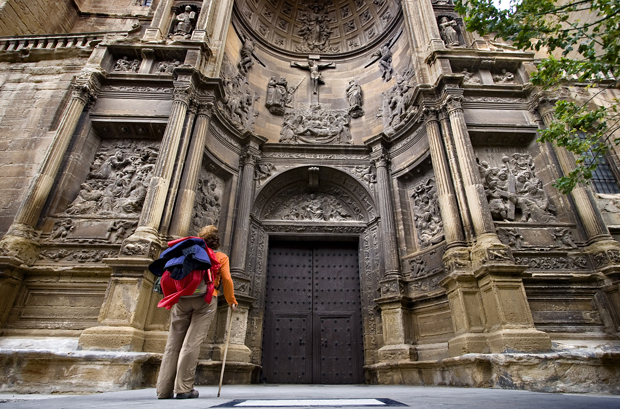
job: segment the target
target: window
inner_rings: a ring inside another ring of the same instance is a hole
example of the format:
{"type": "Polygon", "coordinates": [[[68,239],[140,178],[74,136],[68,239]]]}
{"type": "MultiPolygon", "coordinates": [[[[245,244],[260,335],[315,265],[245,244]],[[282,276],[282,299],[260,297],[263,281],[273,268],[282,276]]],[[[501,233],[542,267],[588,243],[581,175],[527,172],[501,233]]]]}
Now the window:
{"type": "MultiPolygon", "coordinates": [[[[615,176],[606,157],[595,157],[588,151],[588,158],[586,158],[586,164],[598,163],[596,168],[592,174],[591,183],[596,193],[607,193],[611,194],[620,193],[620,189],[617,184],[615,176]]],[[[583,138],[584,134],[579,136],[583,138]]]]}

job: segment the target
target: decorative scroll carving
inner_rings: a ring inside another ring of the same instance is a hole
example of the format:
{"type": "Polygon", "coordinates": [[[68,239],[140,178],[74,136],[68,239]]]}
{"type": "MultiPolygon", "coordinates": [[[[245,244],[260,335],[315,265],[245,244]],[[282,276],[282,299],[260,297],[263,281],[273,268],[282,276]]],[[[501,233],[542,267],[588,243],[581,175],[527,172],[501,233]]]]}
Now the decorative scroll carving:
{"type": "Polygon", "coordinates": [[[545,270],[588,269],[588,264],[586,256],[567,257],[545,257],[538,255],[534,256],[520,256],[515,258],[516,265],[524,265],[537,270],[545,270]]]}
{"type": "Polygon", "coordinates": [[[260,163],[256,165],[255,172],[255,179],[260,186],[264,181],[265,181],[272,176],[276,168],[272,163],[264,162],[266,163],[260,163]]]}
{"type": "Polygon", "coordinates": [[[457,29],[458,29],[458,25],[456,21],[451,17],[447,16],[440,16],[438,20],[438,25],[442,39],[448,48],[453,47],[457,47],[461,45],[457,29]]]}
{"type": "Polygon", "coordinates": [[[382,112],[384,131],[387,135],[391,135],[403,126],[418,113],[418,107],[413,105],[414,99],[414,94],[415,78],[413,70],[407,70],[401,75],[397,75],[396,84],[387,91],[383,93],[383,97],[382,112]]]}
{"type": "Polygon", "coordinates": [[[505,244],[513,248],[518,250],[523,248],[524,242],[523,237],[516,228],[503,228],[498,230],[498,235],[501,241],[505,244]]]}
{"type": "Polygon", "coordinates": [[[324,233],[335,234],[333,233],[342,234],[360,234],[364,232],[366,228],[365,226],[344,226],[322,225],[304,226],[296,224],[292,224],[290,225],[265,225],[264,228],[266,232],[293,233],[324,233]]]}
{"type": "Polygon", "coordinates": [[[196,196],[193,215],[191,221],[190,232],[193,234],[198,232],[204,225],[218,225],[220,217],[222,204],[222,199],[224,191],[224,183],[216,176],[203,168],[200,174],[196,191],[196,196]]]}
{"type": "Polygon", "coordinates": [[[177,14],[174,19],[173,28],[170,36],[181,36],[184,38],[189,39],[195,27],[195,25],[197,14],[190,5],[188,5],[177,14]]]}
{"type": "Polygon", "coordinates": [[[117,60],[114,66],[113,71],[118,72],[137,72],[140,66],[141,60],[137,59],[130,61],[127,56],[123,56],[123,57],[117,60]]]}
{"type": "Polygon", "coordinates": [[[492,167],[487,161],[480,161],[479,168],[492,215],[495,220],[514,221],[516,218],[516,211],[520,209],[521,215],[520,222],[544,223],[555,222],[556,218],[551,214],[555,209],[548,199],[542,187],[542,182],[535,176],[533,160],[529,154],[514,153],[511,158],[504,156],[502,160],[503,164],[498,167],[492,167]]]}
{"type": "Polygon", "coordinates": [[[554,238],[556,245],[561,248],[577,248],[577,245],[573,242],[572,234],[569,228],[565,228],[557,227],[551,234],[554,238]]]}
{"type": "Polygon", "coordinates": [[[112,141],[104,139],[91,167],[90,171],[77,196],[65,211],[66,214],[77,215],[102,215],[116,217],[136,217],[140,214],[146,195],[147,189],[158,153],[157,143],[137,140],[112,141]]]}
{"type": "Polygon", "coordinates": [[[272,114],[280,116],[285,114],[285,108],[293,108],[293,101],[294,95],[305,78],[295,86],[289,87],[286,78],[282,77],[276,78],[274,75],[269,81],[267,87],[267,95],[265,105],[272,114]]]}
{"type": "Polygon", "coordinates": [[[155,87],[133,86],[119,86],[107,85],[102,87],[102,91],[109,92],[127,92],[134,93],[139,92],[152,93],[171,94],[174,92],[174,88],[162,87],[155,87]]]}
{"type": "Polygon", "coordinates": [[[412,196],[414,205],[414,217],[419,245],[423,248],[438,243],[443,240],[444,236],[443,227],[439,207],[434,179],[430,178],[415,187],[414,192],[412,196]]]}
{"type": "Polygon", "coordinates": [[[274,220],[311,221],[349,221],[354,220],[353,211],[344,203],[334,196],[323,193],[310,194],[302,193],[291,196],[290,198],[284,197],[280,198],[285,200],[277,204],[275,208],[265,215],[265,219],[274,220]]]}
{"type": "Polygon", "coordinates": [[[46,261],[57,262],[62,261],[84,263],[99,263],[105,258],[116,256],[118,250],[84,249],[80,250],[74,249],[47,249],[40,252],[39,258],[46,261]]]}
{"type": "Polygon", "coordinates": [[[307,10],[301,14],[300,19],[301,26],[298,31],[298,35],[304,40],[303,44],[296,47],[296,51],[303,52],[337,52],[337,50],[331,49],[329,45],[329,40],[333,32],[329,25],[331,21],[328,11],[328,6],[332,2],[328,0],[323,2],[316,1],[311,5],[307,6],[307,10]]]}
{"type": "Polygon", "coordinates": [[[355,79],[350,79],[346,90],[348,103],[349,103],[349,113],[352,118],[358,118],[364,115],[364,112],[362,108],[363,102],[363,96],[361,87],[355,79]]]}
{"type": "Polygon", "coordinates": [[[246,76],[241,73],[233,73],[237,70],[231,66],[229,61],[225,58],[221,75],[223,82],[225,91],[225,95],[222,101],[218,101],[218,108],[232,123],[239,131],[253,130],[255,116],[259,114],[254,112],[254,103],[259,97],[251,90],[246,76]]]}
{"type": "Polygon", "coordinates": [[[350,131],[350,117],[347,110],[331,110],[317,104],[312,106],[294,110],[290,110],[285,114],[283,126],[280,132],[281,137],[279,143],[297,144],[301,143],[322,144],[352,144],[352,137],[350,131]]]}

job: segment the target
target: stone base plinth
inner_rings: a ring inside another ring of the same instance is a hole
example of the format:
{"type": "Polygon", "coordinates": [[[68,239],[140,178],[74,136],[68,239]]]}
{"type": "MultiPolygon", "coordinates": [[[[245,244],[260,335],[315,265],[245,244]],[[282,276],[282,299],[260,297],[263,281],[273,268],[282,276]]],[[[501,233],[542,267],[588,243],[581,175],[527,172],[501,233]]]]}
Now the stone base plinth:
{"type": "MultiPolygon", "coordinates": [[[[4,368],[0,373],[0,393],[93,393],[155,387],[161,360],[161,354],[126,352],[69,351],[59,352],[48,350],[28,350],[4,349],[0,352],[0,367],[4,368]]],[[[227,361],[225,369],[224,384],[249,384],[256,378],[260,367],[253,364],[227,361]]],[[[196,385],[218,385],[222,362],[201,360],[198,364],[196,378],[196,385]]]]}
{"type": "Polygon", "coordinates": [[[381,363],[365,367],[368,381],[375,384],[426,385],[515,389],[541,392],[580,393],[605,393],[620,394],[620,347],[607,349],[589,349],[573,351],[532,354],[525,353],[495,354],[472,354],[435,361],[410,361],[381,363]]]}
{"type": "Polygon", "coordinates": [[[111,351],[142,351],[145,341],[145,332],[131,327],[114,327],[103,326],[99,327],[92,327],[83,331],[79,339],[79,349],[84,350],[111,351]]]}
{"type": "Polygon", "coordinates": [[[487,343],[487,338],[486,334],[470,333],[465,333],[452,338],[448,343],[448,347],[450,356],[453,357],[471,353],[486,353],[490,351],[487,343]]]}
{"type": "Polygon", "coordinates": [[[415,347],[411,345],[403,344],[397,345],[387,345],[379,349],[378,354],[379,359],[383,362],[391,361],[398,360],[396,361],[405,360],[417,360],[417,353],[415,347]]]}
{"type": "Polygon", "coordinates": [[[498,353],[515,351],[520,352],[542,352],[551,350],[552,346],[551,341],[548,334],[534,329],[508,329],[489,333],[488,336],[488,343],[492,353],[498,353]]]}
{"type": "MultiPolygon", "coordinates": [[[[251,350],[247,346],[243,345],[234,344],[230,344],[227,353],[226,358],[227,362],[250,362],[251,358],[251,350]]],[[[218,345],[214,347],[213,352],[212,359],[215,361],[221,361],[223,358],[225,345],[218,345]]]]}

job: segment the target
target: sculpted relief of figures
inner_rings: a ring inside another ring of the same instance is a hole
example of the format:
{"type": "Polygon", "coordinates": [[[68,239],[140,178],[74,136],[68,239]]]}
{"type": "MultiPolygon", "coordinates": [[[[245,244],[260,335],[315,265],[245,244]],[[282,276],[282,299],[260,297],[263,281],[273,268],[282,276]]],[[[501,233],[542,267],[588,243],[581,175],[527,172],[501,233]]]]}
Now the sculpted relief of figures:
{"type": "Polygon", "coordinates": [[[397,75],[396,84],[387,91],[383,93],[383,101],[382,112],[384,131],[387,135],[391,135],[403,126],[418,113],[418,109],[414,104],[414,94],[415,78],[412,70],[408,70],[402,75],[397,75]]]}
{"type": "Polygon", "coordinates": [[[226,57],[222,67],[222,75],[225,92],[224,98],[218,102],[218,108],[232,123],[239,131],[253,130],[255,117],[257,114],[254,109],[254,102],[259,98],[250,88],[246,75],[238,72],[226,57]]]}
{"type": "Polygon", "coordinates": [[[542,187],[542,182],[535,176],[533,160],[529,154],[515,153],[511,157],[503,156],[501,165],[495,168],[485,161],[480,161],[479,168],[492,215],[495,220],[528,222],[539,223],[547,223],[557,221],[553,214],[555,210],[544,191],[542,187]],[[517,217],[519,211],[521,216],[517,217]]]}
{"type": "Polygon", "coordinates": [[[112,71],[117,72],[138,72],[141,62],[138,58],[130,61],[127,56],[123,56],[123,57],[117,60],[112,71]]]}
{"type": "Polygon", "coordinates": [[[443,226],[438,203],[437,194],[434,180],[431,178],[416,186],[412,195],[414,211],[414,218],[419,245],[423,248],[441,242],[444,237],[443,226]]]}
{"type": "Polygon", "coordinates": [[[321,1],[315,0],[313,4],[308,6],[306,11],[301,14],[300,20],[301,26],[298,31],[298,35],[304,40],[303,44],[297,47],[296,51],[303,52],[328,52],[332,51],[329,46],[329,40],[333,32],[330,26],[331,19],[330,19],[327,6],[332,2],[328,0],[321,1]]]}
{"type": "Polygon", "coordinates": [[[77,196],[65,211],[66,214],[77,215],[100,215],[122,217],[137,217],[141,212],[151,175],[158,153],[158,143],[142,141],[115,141],[103,140],[88,174],[77,196]]]}
{"type": "Polygon", "coordinates": [[[305,78],[304,78],[295,86],[289,87],[286,78],[282,77],[277,78],[276,76],[272,76],[267,85],[267,95],[265,105],[271,114],[280,116],[284,115],[286,108],[293,108],[293,99],[297,90],[305,78]]]}
{"type": "Polygon", "coordinates": [[[350,117],[347,110],[331,110],[324,108],[320,105],[314,105],[301,109],[288,111],[284,117],[284,122],[280,134],[280,143],[295,144],[305,143],[310,144],[352,144],[352,137],[350,131],[350,117]]]}
{"type": "Polygon", "coordinates": [[[216,176],[203,168],[200,175],[196,192],[196,197],[194,207],[194,213],[191,220],[190,233],[197,233],[204,225],[213,225],[217,226],[219,222],[222,204],[222,199],[224,191],[224,182],[216,176]]]}
{"type": "Polygon", "coordinates": [[[353,213],[348,207],[335,196],[324,193],[309,194],[307,193],[295,194],[291,197],[286,197],[265,215],[265,219],[274,220],[307,221],[323,221],[327,222],[340,221],[351,221],[355,220],[353,213]]]}

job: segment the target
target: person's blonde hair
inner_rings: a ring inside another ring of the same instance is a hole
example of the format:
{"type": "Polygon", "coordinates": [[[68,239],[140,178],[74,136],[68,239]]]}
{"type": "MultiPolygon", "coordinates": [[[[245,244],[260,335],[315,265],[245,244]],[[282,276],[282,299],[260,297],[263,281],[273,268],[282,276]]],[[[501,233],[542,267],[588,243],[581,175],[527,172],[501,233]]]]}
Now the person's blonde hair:
{"type": "Polygon", "coordinates": [[[217,250],[220,245],[220,241],[217,227],[211,225],[207,225],[202,228],[198,234],[198,237],[202,238],[206,243],[207,246],[213,250],[217,250]]]}

